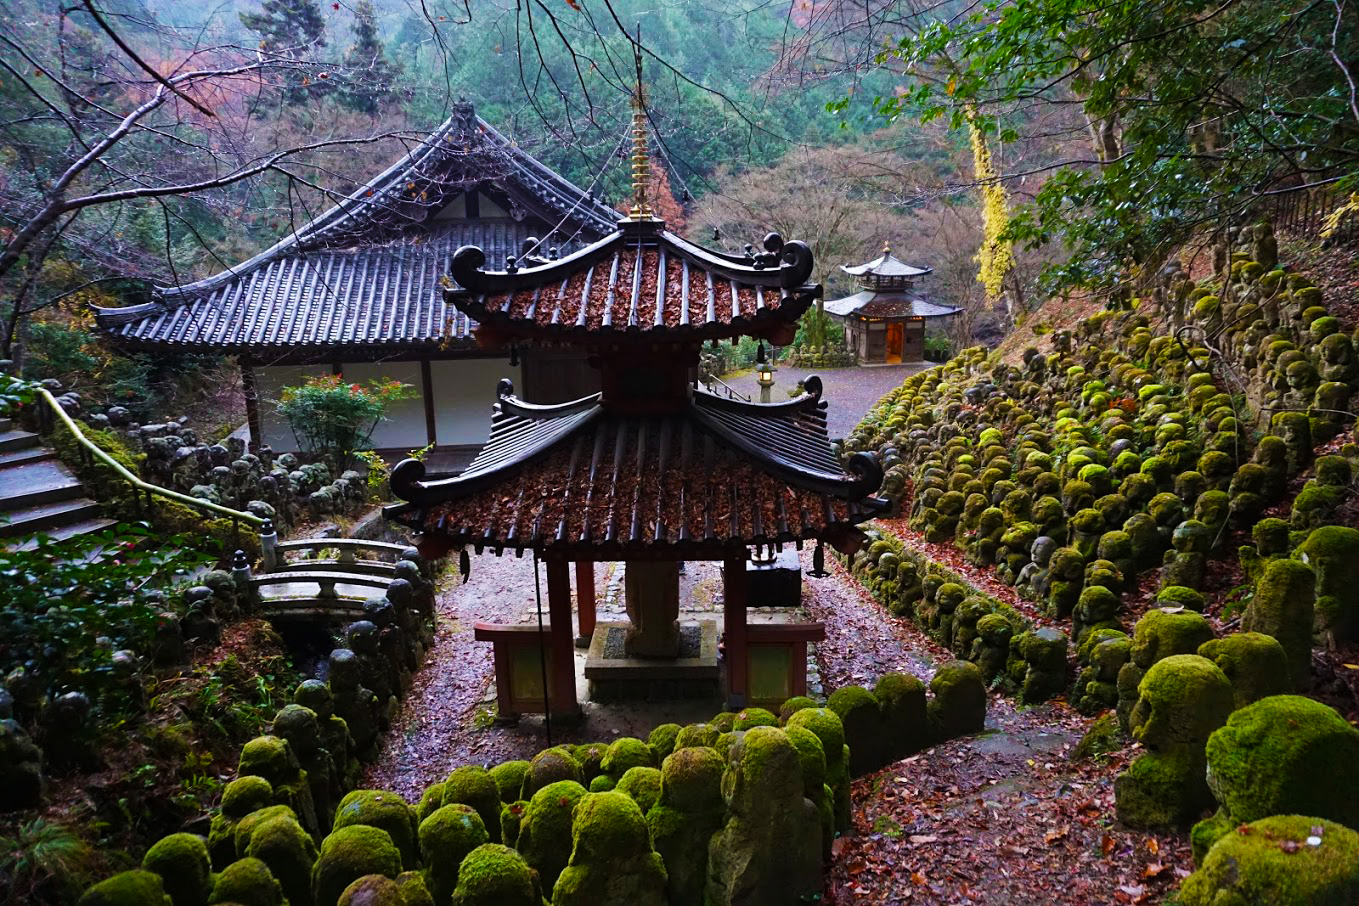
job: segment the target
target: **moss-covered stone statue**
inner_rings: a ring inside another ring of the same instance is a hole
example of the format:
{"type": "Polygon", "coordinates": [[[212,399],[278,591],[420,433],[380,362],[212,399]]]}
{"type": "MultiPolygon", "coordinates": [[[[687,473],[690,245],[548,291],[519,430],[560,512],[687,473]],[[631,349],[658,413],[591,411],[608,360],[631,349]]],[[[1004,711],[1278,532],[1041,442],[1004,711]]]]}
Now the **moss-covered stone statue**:
{"type": "Polygon", "coordinates": [[[402,872],[402,855],[387,832],[378,828],[361,824],[340,826],[337,819],[337,828],[323,841],[313,874],[313,895],[316,906],[336,906],[340,895],[352,882],[365,875],[378,874],[394,879],[402,872]]]}
{"type": "Polygon", "coordinates": [[[633,799],[622,792],[588,793],[576,807],[573,820],[573,847],[569,864],[561,873],[553,889],[553,906],[666,906],[666,871],[662,858],[652,848],[644,816],[633,799]]]}
{"type": "Polygon", "coordinates": [[[1316,578],[1315,593],[1314,629],[1318,637],[1332,647],[1359,639],[1359,528],[1339,525],[1328,525],[1313,530],[1296,551],[1297,558],[1313,570],[1316,578]]]}
{"type": "Polygon", "coordinates": [[[1217,664],[1231,682],[1234,690],[1235,708],[1240,709],[1265,697],[1284,694],[1289,690],[1290,678],[1286,654],[1277,640],[1270,636],[1254,632],[1242,632],[1207,641],[1196,652],[1217,664]]]}
{"type": "Polygon", "coordinates": [[[1221,906],[1225,904],[1269,904],[1273,906],[1347,906],[1359,901],[1359,833],[1341,825],[1312,816],[1276,815],[1243,826],[1239,831],[1223,835],[1206,854],[1198,871],[1184,880],[1178,900],[1185,906],[1221,906]]]}
{"type": "Polygon", "coordinates": [[[572,847],[572,813],[576,805],[587,793],[586,789],[574,780],[564,780],[549,784],[534,794],[523,817],[516,847],[530,866],[538,872],[542,886],[550,890],[555,884],[558,876],[568,863],[572,847]]]}
{"type": "Polygon", "coordinates": [[[882,715],[877,700],[869,690],[857,685],[851,685],[834,690],[828,699],[827,707],[839,717],[844,729],[845,740],[850,749],[849,769],[851,776],[857,777],[878,769],[885,763],[885,732],[882,715]]]}
{"type": "Polygon", "coordinates": [[[479,766],[464,766],[453,770],[443,784],[443,805],[464,804],[476,810],[488,835],[488,840],[484,842],[500,843],[499,819],[502,800],[501,792],[495,778],[487,771],[479,766]]]}
{"type": "Polygon", "coordinates": [[[810,708],[797,711],[787,720],[787,726],[805,729],[813,733],[820,740],[826,763],[826,785],[831,789],[835,831],[840,832],[849,831],[851,824],[849,787],[850,783],[849,763],[850,751],[845,742],[843,726],[837,715],[827,708],[810,708]]]}
{"type": "Polygon", "coordinates": [[[1272,636],[1281,644],[1287,657],[1292,688],[1296,691],[1302,691],[1310,687],[1316,575],[1313,569],[1301,561],[1281,558],[1270,561],[1265,568],[1242,620],[1242,629],[1272,636]]]}
{"type": "Polygon", "coordinates": [[[543,898],[537,878],[522,856],[514,850],[502,845],[487,843],[475,849],[463,860],[458,873],[458,884],[451,901],[454,906],[542,906],[543,898]]]}
{"type": "Polygon", "coordinates": [[[939,667],[928,686],[932,696],[927,705],[927,714],[933,741],[938,742],[979,731],[984,728],[986,711],[986,691],[984,678],[980,669],[969,661],[951,661],[939,667]]]}
{"type": "Polygon", "coordinates": [[[317,849],[312,839],[295,819],[286,815],[279,815],[258,823],[252,832],[244,851],[245,856],[259,859],[268,866],[272,875],[277,879],[290,906],[312,906],[312,876],[317,855],[317,849]]]}
{"type": "Polygon", "coordinates": [[[721,788],[724,764],[715,751],[707,747],[689,747],[674,752],[665,759],[661,772],[660,798],[645,815],[655,851],[663,858],[667,871],[666,893],[670,903],[701,903],[707,879],[708,842],[722,826],[726,810],[721,788]]]}
{"type": "Polygon", "coordinates": [[[334,819],[334,827],[338,829],[358,825],[364,825],[385,831],[401,855],[404,870],[414,870],[420,867],[419,857],[418,824],[415,811],[399,794],[376,790],[356,790],[346,795],[341,802],[334,819]]]}
{"type": "Polygon", "coordinates": [[[729,906],[746,903],[794,903],[822,892],[821,825],[816,806],[805,798],[800,753],[781,728],[759,727],[745,732],[732,745],[722,786],[729,814],[725,827],[713,836],[709,849],[709,865],[705,901],[712,906],[729,906]]]}
{"type": "Polygon", "coordinates": [[[437,906],[446,906],[458,884],[459,867],[465,857],[478,847],[489,842],[487,830],[479,814],[472,806],[461,803],[453,803],[440,808],[419,824],[419,844],[424,870],[425,884],[437,906]]]}

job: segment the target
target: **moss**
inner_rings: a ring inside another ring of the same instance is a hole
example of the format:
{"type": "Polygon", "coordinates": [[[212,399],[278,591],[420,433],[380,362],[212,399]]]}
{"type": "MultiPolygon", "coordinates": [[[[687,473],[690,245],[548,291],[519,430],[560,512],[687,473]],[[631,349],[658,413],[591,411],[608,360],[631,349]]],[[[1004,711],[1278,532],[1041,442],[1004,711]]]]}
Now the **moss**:
{"type": "Polygon", "coordinates": [[[884,757],[887,762],[899,760],[920,751],[928,744],[929,730],[926,712],[926,691],[924,683],[912,675],[892,672],[884,674],[874,686],[873,695],[879,710],[883,735],[884,757]]]}
{"type": "Polygon", "coordinates": [[[572,843],[572,813],[576,805],[588,793],[578,782],[567,780],[553,783],[539,790],[530,801],[521,826],[517,847],[529,864],[538,871],[544,886],[549,889],[555,884],[557,877],[567,864],[570,856],[572,843]]]}
{"type": "Polygon", "coordinates": [[[660,856],[651,850],[645,818],[632,798],[617,792],[588,794],[577,807],[570,864],[561,874],[553,888],[552,903],[556,906],[604,906],[611,904],[645,906],[666,906],[666,871],[660,856]]]}
{"type": "Polygon", "coordinates": [[[711,747],[719,734],[716,728],[708,723],[688,725],[682,728],[675,741],[675,750],[690,747],[711,747]]]}
{"type": "Polygon", "coordinates": [[[422,873],[418,872],[403,872],[396,880],[401,899],[402,906],[435,906],[434,900],[425,883],[422,873]]]}
{"type": "Polygon", "coordinates": [[[528,802],[520,800],[512,803],[505,804],[501,811],[500,821],[502,841],[509,846],[516,846],[523,818],[528,807],[528,802]]]}
{"type": "Polygon", "coordinates": [[[353,881],[366,875],[379,874],[394,879],[402,870],[402,855],[387,832],[372,826],[360,824],[340,826],[337,818],[336,829],[325,838],[313,874],[313,889],[316,906],[335,906],[341,893],[353,881]]]}
{"type": "Polygon", "coordinates": [[[371,875],[357,879],[342,892],[339,901],[339,906],[404,906],[400,888],[395,880],[378,875],[371,875]]]}
{"type": "Polygon", "coordinates": [[[627,771],[634,767],[654,767],[656,763],[652,752],[648,745],[639,739],[623,736],[610,745],[602,763],[603,771],[616,780],[620,780],[627,771]]]}
{"type": "Polygon", "coordinates": [[[478,766],[463,766],[454,770],[444,782],[444,806],[460,803],[470,806],[476,810],[488,834],[488,842],[500,842],[498,818],[503,799],[499,788],[491,773],[478,766]]]}
{"type": "Polygon", "coordinates": [[[261,823],[253,830],[243,855],[262,860],[278,881],[287,900],[295,906],[308,906],[311,902],[311,880],[317,853],[313,840],[296,820],[284,815],[261,823]]]}
{"type": "Polygon", "coordinates": [[[825,783],[827,774],[825,754],[820,741],[813,732],[800,727],[784,728],[789,738],[800,755],[805,798],[818,803],[825,783]]]}
{"type": "Polygon", "coordinates": [[[1218,800],[1234,821],[1247,823],[1272,814],[1304,812],[1359,828],[1359,786],[1353,782],[1353,767],[1359,760],[1359,733],[1332,708],[1302,696],[1284,695],[1264,698],[1232,714],[1225,726],[1211,735],[1206,748],[1211,785],[1218,800]]]}
{"type": "Polygon", "coordinates": [[[1201,614],[1190,610],[1153,609],[1147,612],[1136,624],[1131,647],[1131,657],[1133,662],[1143,669],[1149,668],[1156,662],[1172,655],[1195,654],[1201,645],[1213,638],[1212,628],[1201,614]]]}
{"type": "Polygon", "coordinates": [[[1226,906],[1264,904],[1271,906],[1347,906],[1359,901],[1359,834],[1343,826],[1310,816],[1280,815],[1260,820],[1221,837],[1204,858],[1202,867],[1183,881],[1179,897],[1183,906],[1226,906]]]}
{"type": "Polygon", "coordinates": [[[587,785],[595,778],[603,774],[603,760],[609,748],[609,744],[601,742],[595,742],[577,745],[571,750],[574,757],[581,767],[581,783],[587,785]]]}
{"type": "Polygon", "coordinates": [[[580,765],[573,755],[563,747],[557,747],[539,752],[530,762],[530,767],[524,778],[524,783],[518,798],[531,801],[537,791],[551,784],[566,780],[573,781],[579,785],[583,779],[580,765]]]}
{"type": "Polygon", "coordinates": [[[1270,635],[1279,641],[1287,656],[1292,689],[1306,689],[1310,683],[1315,591],[1315,574],[1309,566],[1299,561],[1279,558],[1272,560],[1266,565],[1242,621],[1242,629],[1270,635]]]}
{"type": "Polygon", "coordinates": [[[459,870],[459,882],[452,899],[454,906],[541,906],[542,898],[534,883],[530,867],[520,854],[503,845],[486,844],[477,848],[464,859],[459,870]]]}
{"type": "Polygon", "coordinates": [[[1266,697],[1284,694],[1289,690],[1290,679],[1286,654],[1276,639],[1263,633],[1243,632],[1207,641],[1198,649],[1198,654],[1214,662],[1233,685],[1235,707],[1239,709],[1266,697]]]}
{"type": "MultiPolygon", "coordinates": [[[[384,791],[368,790],[355,790],[346,795],[341,801],[336,813],[334,823],[334,829],[363,825],[384,831],[400,853],[405,868],[412,870],[419,867],[417,832],[418,825],[414,811],[399,794],[384,791]]],[[[445,803],[449,800],[445,789],[445,803]]]]}
{"type": "Polygon", "coordinates": [[[426,880],[431,893],[437,902],[447,902],[458,883],[458,867],[466,856],[478,847],[489,842],[487,829],[480,815],[472,806],[460,802],[441,807],[419,825],[419,844],[423,861],[426,866],[426,880]]]}
{"type": "Polygon", "coordinates": [[[846,742],[850,749],[850,760],[849,769],[852,776],[860,776],[878,769],[885,763],[885,735],[882,716],[876,699],[871,692],[861,686],[851,685],[835,690],[828,699],[827,707],[839,717],[843,728],[846,742]]]}
{"type": "Polygon", "coordinates": [[[1129,827],[1145,829],[1163,829],[1183,826],[1197,818],[1212,799],[1203,776],[1203,758],[1201,753],[1188,749],[1174,749],[1166,752],[1146,752],[1134,760],[1125,771],[1115,778],[1115,804],[1117,818],[1129,827]]]}
{"type": "Polygon", "coordinates": [[[248,814],[273,803],[273,787],[264,777],[252,776],[242,776],[227,784],[223,791],[221,803],[221,814],[237,821],[248,814]]]}
{"type": "Polygon", "coordinates": [[[798,710],[789,720],[785,729],[797,727],[810,731],[820,740],[826,760],[827,782],[833,793],[835,828],[840,831],[848,831],[850,827],[849,764],[850,750],[846,744],[844,727],[838,716],[827,707],[798,710]]]}
{"type": "Polygon", "coordinates": [[[681,729],[680,725],[673,723],[667,723],[659,726],[652,730],[648,737],[647,742],[652,751],[653,759],[656,764],[661,764],[664,760],[674,749],[676,739],[681,729]]]}
{"type": "Polygon", "coordinates": [[[616,790],[632,798],[644,814],[659,800],[662,775],[661,769],[639,766],[629,769],[617,783],[616,790]]]}
{"type": "Polygon", "coordinates": [[[1170,585],[1164,587],[1157,592],[1156,603],[1162,607],[1181,607],[1201,614],[1207,605],[1206,596],[1194,589],[1182,586],[1170,585]]]}
{"type": "Polygon", "coordinates": [[[1195,864],[1201,866],[1208,852],[1215,843],[1224,836],[1237,828],[1238,824],[1232,821],[1221,808],[1220,809],[1210,817],[1196,823],[1191,829],[1190,840],[1195,864]]]}
{"type": "Polygon", "coordinates": [[[1122,746],[1122,738],[1116,717],[1112,714],[1106,713],[1097,718],[1082,737],[1073,751],[1073,758],[1077,760],[1088,758],[1096,758],[1119,750],[1122,746]]]}
{"type": "Polygon", "coordinates": [[[1296,557],[1313,569],[1316,577],[1315,627],[1333,646],[1359,640],[1359,529],[1340,525],[1329,525],[1315,529],[1298,548],[1296,557]]]}
{"type": "MultiPolygon", "coordinates": [[[[232,832],[234,851],[236,855],[244,856],[255,830],[264,823],[280,818],[285,818],[296,821],[298,816],[290,807],[283,805],[277,805],[259,809],[237,822],[232,832]]],[[[213,845],[210,839],[210,850],[213,845]]]]}
{"type": "Polygon", "coordinates": [[[298,769],[297,763],[286,740],[273,736],[259,736],[247,742],[243,748],[238,762],[238,775],[243,776],[249,775],[262,777],[275,787],[292,782],[298,769]]]}
{"type": "Polygon", "coordinates": [[[940,666],[928,685],[932,696],[926,708],[933,740],[941,741],[980,731],[984,727],[986,711],[986,691],[983,675],[976,665],[966,661],[953,661],[940,666]]]}
{"type": "Polygon", "coordinates": [[[153,872],[144,870],[124,871],[95,885],[85,892],[79,902],[80,906],[163,906],[170,906],[171,900],[164,890],[161,876],[153,872]]]}
{"type": "MultiPolygon", "coordinates": [[[[416,807],[416,814],[417,822],[423,821],[443,804],[444,784],[440,782],[432,785],[424,791],[419,802],[416,807]]],[[[517,793],[517,785],[515,790],[517,793]]]]}
{"type": "Polygon", "coordinates": [[[819,706],[816,701],[806,696],[796,696],[786,700],[781,706],[779,710],[779,721],[780,725],[786,724],[791,715],[797,711],[807,708],[815,708],[819,706]]]}
{"type": "Polygon", "coordinates": [[[731,732],[734,728],[736,716],[734,712],[721,712],[713,717],[708,723],[712,725],[720,733],[731,732]]]}
{"type": "Polygon", "coordinates": [[[615,789],[618,782],[611,776],[604,774],[600,774],[591,780],[588,787],[589,792],[606,792],[615,789]]]}
{"type": "Polygon", "coordinates": [[[171,898],[175,906],[205,906],[211,890],[211,862],[205,838],[184,832],[163,837],[149,849],[142,860],[142,868],[160,876],[166,892],[171,898]]]}
{"type": "Polygon", "coordinates": [[[739,731],[752,729],[757,726],[779,726],[778,718],[771,712],[766,709],[757,707],[751,707],[742,710],[736,716],[733,729],[739,731]]]}
{"type": "MultiPolygon", "coordinates": [[[[281,886],[262,860],[247,857],[234,862],[217,875],[210,904],[234,904],[238,906],[282,906],[285,902],[281,886]]],[[[337,901],[341,886],[326,906],[333,906],[337,901]]]]}
{"type": "Polygon", "coordinates": [[[502,803],[509,803],[517,800],[523,785],[523,780],[529,769],[529,762],[524,760],[513,760],[495,765],[489,771],[491,778],[495,784],[502,803]]]}

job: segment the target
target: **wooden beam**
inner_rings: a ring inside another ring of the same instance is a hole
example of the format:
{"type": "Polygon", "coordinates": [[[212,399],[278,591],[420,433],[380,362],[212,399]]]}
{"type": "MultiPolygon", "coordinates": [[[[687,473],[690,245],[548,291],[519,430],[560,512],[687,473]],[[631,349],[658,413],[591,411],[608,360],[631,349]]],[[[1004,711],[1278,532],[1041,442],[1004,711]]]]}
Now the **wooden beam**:
{"type": "Polygon", "coordinates": [[[248,359],[242,357],[237,360],[241,374],[247,417],[247,423],[250,436],[249,450],[256,453],[263,444],[262,424],[260,414],[259,404],[258,383],[253,368],[248,359]]]}
{"type": "Polygon", "coordinates": [[[554,557],[546,559],[546,565],[550,626],[549,649],[551,653],[551,690],[548,694],[555,714],[575,716],[579,711],[575,688],[575,660],[571,613],[571,582],[569,561],[561,558],[554,557]]]}
{"type": "Polygon", "coordinates": [[[433,395],[432,368],[429,359],[422,359],[420,363],[422,390],[428,445],[432,447],[437,444],[436,422],[433,395]]]}
{"type": "Polygon", "coordinates": [[[747,580],[745,564],[746,558],[743,550],[742,555],[726,557],[723,566],[724,600],[724,645],[727,672],[728,708],[736,711],[745,707],[748,687],[747,580]]]}
{"type": "Polygon", "coordinates": [[[594,633],[597,615],[595,589],[594,562],[589,560],[582,560],[575,563],[576,581],[576,590],[579,632],[578,641],[583,640],[587,646],[594,633]]]}

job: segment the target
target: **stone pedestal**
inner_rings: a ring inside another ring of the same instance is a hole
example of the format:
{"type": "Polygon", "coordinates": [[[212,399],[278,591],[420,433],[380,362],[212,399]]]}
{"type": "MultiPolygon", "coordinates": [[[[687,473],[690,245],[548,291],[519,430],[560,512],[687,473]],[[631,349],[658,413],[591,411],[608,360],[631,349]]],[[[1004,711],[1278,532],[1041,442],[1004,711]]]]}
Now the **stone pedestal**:
{"type": "Polygon", "coordinates": [[[679,601],[679,582],[678,563],[674,561],[628,561],[625,567],[625,597],[626,609],[630,622],[624,642],[626,654],[631,658],[675,658],[679,655],[680,635],[678,619],[679,601]]]}

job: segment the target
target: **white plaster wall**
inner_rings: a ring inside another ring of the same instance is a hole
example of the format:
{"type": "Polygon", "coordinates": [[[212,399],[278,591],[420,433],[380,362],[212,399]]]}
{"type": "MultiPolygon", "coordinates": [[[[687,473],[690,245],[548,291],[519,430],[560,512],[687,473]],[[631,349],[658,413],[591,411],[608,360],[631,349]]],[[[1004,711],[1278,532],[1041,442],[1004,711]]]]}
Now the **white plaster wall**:
{"type": "Polygon", "coordinates": [[[405,451],[423,448],[428,442],[419,362],[380,362],[376,363],[347,363],[342,365],[342,374],[346,381],[362,384],[375,380],[381,381],[394,380],[410,385],[417,392],[414,397],[393,402],[389,405],[386,418],[378,422],[372,436],[371,446],[376,449],[396,449],[405,451]]]}
{"type": "Polygon", "coordinates": [[[470,445],[481,446],[486,442],[490,432],[496,385],[501,378],[510,377],[518,389],[522,382],[521,368],[510,366],[506,359],[472,359],[451,361],[435,361],[431,363],[431,371],[438,443],[442,446],[470,445]]]}
{"type": "Polygon", "coordinates": [[[329,374],[331,369],[325,365],[310,366],[272,366],[255,368],[259,400],[259,409],[263,441],[277,453],[299,451],[299,445],[291,429],[279,413],[276,404],[284,387],[299,385],[306,376],[329,374]]]}

